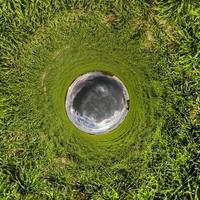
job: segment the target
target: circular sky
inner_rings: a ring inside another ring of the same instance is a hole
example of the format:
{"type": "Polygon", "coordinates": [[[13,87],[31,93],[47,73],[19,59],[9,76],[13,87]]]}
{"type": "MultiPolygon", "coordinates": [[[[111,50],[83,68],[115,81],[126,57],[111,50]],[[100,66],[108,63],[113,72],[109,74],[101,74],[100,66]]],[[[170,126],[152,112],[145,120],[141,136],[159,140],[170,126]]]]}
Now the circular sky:
{"type": "Polygon", "coordinates": [[[101,72],[91,72],[80,76],[72,83],[68,89],[66,100],[66,108],[67,114],[72,123],[78,128],[83,131],[88,133],[95,134],[99,134],[106,133],[116,128],[124,119],[128,111],[128,102],[129,98],[127,90],[121,81],[115,76],[108,75],[101,72]]]}

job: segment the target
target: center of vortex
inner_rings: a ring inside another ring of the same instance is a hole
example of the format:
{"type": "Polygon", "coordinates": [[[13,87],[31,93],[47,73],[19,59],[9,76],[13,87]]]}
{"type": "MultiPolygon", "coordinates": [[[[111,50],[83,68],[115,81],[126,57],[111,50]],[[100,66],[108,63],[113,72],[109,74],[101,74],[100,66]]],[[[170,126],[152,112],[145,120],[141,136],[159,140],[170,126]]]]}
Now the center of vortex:
{"type": "Polygon", "coordinates": [[[124,119],[128,111],[128,102],[129,98],[128,93],[125,87],[121,81],[117,77],[108,75],[101,72],[92,72],[80,76],[73,82],[69,88],[67,93],[66,104],[66,110],[69,118],[76,127],[85,132],[95,134],[105,133],[110,131],[117,127],[124,119]]]}

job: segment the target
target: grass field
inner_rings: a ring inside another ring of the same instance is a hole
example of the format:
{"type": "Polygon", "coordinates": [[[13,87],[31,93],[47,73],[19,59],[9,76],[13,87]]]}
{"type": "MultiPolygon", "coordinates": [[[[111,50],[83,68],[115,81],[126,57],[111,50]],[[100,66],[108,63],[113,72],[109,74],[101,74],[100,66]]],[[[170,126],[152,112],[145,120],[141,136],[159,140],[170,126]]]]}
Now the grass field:
{"type": "Polygon", "coordinates": [[[200,139],[199,135],[200,125],[200,69],[200,2],[193,0],[100,0],[96,1],[84,0],[41,0],[0,0],[0,129],[0,199],[5,200],[21,199],[30,200],[56,199],[83,200],[102,200],[106,199],[117,200],[184,199],[196,200],[200,198],[200,139]],[[121,79],[126,86],[130,96],[129,113],[121,125],[110,133],[101,135],[92,135],[86,134],[74,127],[66,115],[65,106],[65,100],[67,89],[73,80],[80,75],[92,71],[101,71],[114,74],[121,79]]]}

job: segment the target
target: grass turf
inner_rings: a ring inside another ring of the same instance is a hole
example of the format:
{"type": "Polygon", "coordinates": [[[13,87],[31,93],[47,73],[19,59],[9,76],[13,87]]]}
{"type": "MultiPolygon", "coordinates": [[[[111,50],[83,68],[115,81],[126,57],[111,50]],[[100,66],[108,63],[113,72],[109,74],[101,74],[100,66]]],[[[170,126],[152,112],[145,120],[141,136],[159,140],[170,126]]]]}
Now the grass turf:
{"type": "Polygon", "coordinates": [[[199,76],[200,4],[194,1],[112,1],[108,2],[82,1],[25,1],[2,1],[0,9],[1,15],[1,94],[0,175],[0,199],[198,199],[199,191],[199,76]],[[117,75],[126,84],[130,97],[130,110],[124,122],[116,129],[107,135],[93,136],[85,134],[75,128],[68,119],[65,112],[64,103],[67,88],[76,77],[83,73],[97,70],[103,71],[117,75]]]}

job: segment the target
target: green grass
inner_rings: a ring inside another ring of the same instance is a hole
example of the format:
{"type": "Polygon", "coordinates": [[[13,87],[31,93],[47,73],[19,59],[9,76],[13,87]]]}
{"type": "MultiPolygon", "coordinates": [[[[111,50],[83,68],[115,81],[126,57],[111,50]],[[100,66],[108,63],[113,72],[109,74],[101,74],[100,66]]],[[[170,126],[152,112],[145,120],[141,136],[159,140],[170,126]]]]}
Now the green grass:
{"type": "Polygon", "coordinates": [[[26,1],[21,0],[11,1],[2,0],[0,4],[0,46],[1,50],[0,65],[0,90],[1,94],[0,103],[0,199],[98,199],[198,199],[200,195],[200,178],[199,103],[200,86],[199,81],[200,73],[199,69],[200,61],[200,2],[187,0],[177,1],[173,0],[163,1],[141,1],[137,0],[99,1],[62,0],[26,1]],[[117,75],[126,84],[130,97],[130,107],[128,115],[122,124],[115,130],[108,134],[98,136],[88,135],[75,128],[71,123],[66,114],[64,104],[67,88],[74,79],[81,74],[95,70],[103,71],[117,75]]]}

